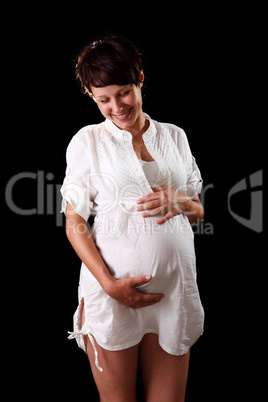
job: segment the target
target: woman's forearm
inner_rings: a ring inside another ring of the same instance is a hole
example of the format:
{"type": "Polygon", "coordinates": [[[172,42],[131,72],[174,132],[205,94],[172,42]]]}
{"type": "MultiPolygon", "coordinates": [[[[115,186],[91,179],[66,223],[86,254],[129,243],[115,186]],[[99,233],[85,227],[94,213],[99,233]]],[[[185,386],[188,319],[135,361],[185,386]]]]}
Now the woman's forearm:
{"type": "Polygon", "coordinates": [[[204,215],[204,209],[200,201],[198,196],[195,196],[193,199],[188,202],[188,208],[182,212],[186,215],[191,225],[196,226],[194,225],[198,225],[202,222],[204,215]]]}
{"type": "Polygon", "coordinates": [[[85,220],[77,214],[74,211],[70,205],[68,204],[66,212],[66,233],[67,237],[81,261],[83,262],[102,287],[105,288],[113,279],[98,251],[92,238],[89,229],[85,220]]]}

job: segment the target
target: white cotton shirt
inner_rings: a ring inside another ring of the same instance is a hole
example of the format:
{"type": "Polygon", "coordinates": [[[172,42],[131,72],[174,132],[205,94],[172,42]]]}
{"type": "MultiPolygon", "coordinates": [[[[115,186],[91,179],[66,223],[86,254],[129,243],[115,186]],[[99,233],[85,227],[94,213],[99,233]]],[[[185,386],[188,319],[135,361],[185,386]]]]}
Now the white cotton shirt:
{"type": "MultiPolygon", "coordinates": [[[[201,191],[202,181],[199,170],[191,153],[185,132],[180,128],[170,124],[156,122],[146,115],[150,123],[148,130],[143,135],[145,146],[155,162],[141,162],[134,152],[131,133],[117,128],[109,119],[98,125],[90,125],[83,128],[72,138],[67,150],[67,164],[66,175],[61,191],[63,197],[62,212],[66,210],[66,201],[70,203],[76,212],[87,221],[90,215],[95,216],[91,233],[98,250],[111,274],[117,279],[145,275],[152,275],[151,281],[138,287],[141,292],[150,293],[162,293],[166,296],[157,304],[143,308],[133,309],[127,307],[108,296],[86,266],[82,262],[78,293],[79,305],[74,317],[74,329],[69,338],[76,338],[79,346],[84,350],[83,334],[89,336],[95,351],[94,338],[101,347],[110,350],[121,350],[138,344],[146,333],[156,333],[159,337],[159,344],[167,352],[174,355],[185,354],[203,332],[204,313],[200,299],[196,279],[196,270],[193,232],[187,217],[182,214],[174,217],[162,225],[155,224],[159,217],[142,218],[142,212],[137,212],[137,200],[142,196],[152,192],[152,187],[166,186],[185,193],[192,198],[201,191]],[[82,299],[85,307],[85,324],[80,326],[80,312],[82,299]]],[[[101,365],[96,356],[96,365],[101,370],[101,365]]]]}

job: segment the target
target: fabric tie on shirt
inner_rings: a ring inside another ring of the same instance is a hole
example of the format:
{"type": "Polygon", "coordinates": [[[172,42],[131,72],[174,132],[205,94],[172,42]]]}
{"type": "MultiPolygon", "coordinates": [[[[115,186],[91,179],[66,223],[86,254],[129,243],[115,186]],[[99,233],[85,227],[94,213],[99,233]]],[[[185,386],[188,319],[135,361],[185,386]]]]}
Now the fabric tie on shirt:
{"type": "Polygon", "coordinates": [[[103,371],[103,368],[100,367],[98,359],[98,353],[95,345],[95,341],[93,337],[89,332],[89,328],[85,326],[83,326],[83,328],[81,330],[72,332],[68,331],[69,335],[70,334],[68,338],[69,340],[74,339],[82,335],[87,335],[89,338],[93,348],[95,357],[95,364],[98,370],[101,372],[103,371]]]}

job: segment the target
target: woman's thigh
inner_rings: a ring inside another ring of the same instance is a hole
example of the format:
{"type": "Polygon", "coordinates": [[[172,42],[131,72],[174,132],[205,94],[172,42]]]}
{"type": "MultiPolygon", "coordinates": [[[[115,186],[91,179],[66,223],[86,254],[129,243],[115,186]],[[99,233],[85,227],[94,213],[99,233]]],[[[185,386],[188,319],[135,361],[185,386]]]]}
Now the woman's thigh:
{"type": "Polygon", "coordinates": [[[146,398],[146,402],[184,402],[188,373],[190,352],[181,356],[174,356],[164,351],[160,346],[158,340],[158,336],[155,334],[147,334],[144,337],[140,345],[139,360],[140,358],[140,367],[146,398]]]}
{"type": "MultiPolygon", "coordinates": [[[[111,351],[104,349],[98,345],[95,340],[95,344],[98,354],[99,365],[104,369],[101,373],[95,365],[95,356],[93,348],[88,336],[84,336],[84,339],[87,353],[91,367],[93,376],[100,395],[101,402],[136,402],[136,386],[138,361],[139,345],[137,345],[127,349],[118,351],[111,351]]],[[[82,326],[84,319],[84,314],[82,310],[82,326]]]]}

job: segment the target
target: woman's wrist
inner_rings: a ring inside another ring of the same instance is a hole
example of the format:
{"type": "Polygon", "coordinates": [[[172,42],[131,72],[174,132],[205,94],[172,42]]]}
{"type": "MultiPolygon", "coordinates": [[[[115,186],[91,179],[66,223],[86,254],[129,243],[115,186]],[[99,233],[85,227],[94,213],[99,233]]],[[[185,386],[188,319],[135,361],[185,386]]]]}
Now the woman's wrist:
{"type": "Polygon", "coordinates": [[[189,198],[184,204],[184,208],[182,209],[182,213],[187,216],[187,217],[189,221],[192,225],[197,225],[202,222],[204,214],[204,212],[203,207],[198,198],[198,200],[193,199],[189,198]]]}
{"type": "Polygon", "coordinates": [[[110,294],[112,290],[114,287],[116,279],[110,274],[107,268],[107,272],[105,272],[99,280],[100,285],[105,292],[105,293],[110,294]]]}
{"type": "Polygon", "coordinates": [[[192,213],[193,203],[193,202],[190,197],[183,193],[178,193],[178,207],[179,213],[183,213],[183,214],[187,215],[192,213]]]}

